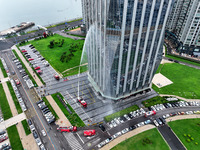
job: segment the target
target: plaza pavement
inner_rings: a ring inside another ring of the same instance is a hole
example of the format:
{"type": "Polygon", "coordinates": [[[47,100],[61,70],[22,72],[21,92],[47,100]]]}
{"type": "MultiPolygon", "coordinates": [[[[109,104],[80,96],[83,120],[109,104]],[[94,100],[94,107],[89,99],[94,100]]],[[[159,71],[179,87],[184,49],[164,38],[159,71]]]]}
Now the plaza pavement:
{"type": "MultiPolygon", "coordinates": [[[[7,120],[3,121],[0,125],[0,129],[5,129],[12,125],[16,124],[17,129],[22,143],[24,149],[30,150],[34,149],[38,149],[38,148],[34,139],[32,135],[33,134],[28,134],[30,135],[26,136],[23,126],[21,122],[22,120],[26,119],[26,117],[24,113],[22,113],[18,115],[18,113],[13,100],[9,90],[6,82],[2,83],[3,88],[7,99],[10,107],[11,112],[13,116],[13,117],[7,120]]],[[[3,79],[4,77],[2,72],[0,68],[0,78],[3,79]]]]}

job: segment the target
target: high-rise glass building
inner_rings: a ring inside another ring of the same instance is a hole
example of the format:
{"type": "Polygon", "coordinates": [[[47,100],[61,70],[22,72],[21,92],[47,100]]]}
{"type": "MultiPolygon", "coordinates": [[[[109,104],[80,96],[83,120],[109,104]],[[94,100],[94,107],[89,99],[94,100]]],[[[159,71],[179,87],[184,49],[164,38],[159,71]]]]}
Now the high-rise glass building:
{"type": "Polygon", "coordinates": [[[162,59],[164,36],[166,22],[170,11],[173,0],[82,0],[83,14],[83,18],[87,33],[85,44],[85,48],[87,52],[89,75],[89,79],[94,88],[104,96],[113,99],[119,99],[150,88],[152,79],[162,59]]]}

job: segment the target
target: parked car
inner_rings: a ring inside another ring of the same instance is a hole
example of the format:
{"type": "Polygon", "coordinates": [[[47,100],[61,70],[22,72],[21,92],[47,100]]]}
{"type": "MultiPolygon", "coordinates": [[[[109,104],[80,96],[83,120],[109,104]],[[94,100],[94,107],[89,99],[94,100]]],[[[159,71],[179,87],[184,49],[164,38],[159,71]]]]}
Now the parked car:
{"type": "Polygon", "coordinates": [[[105,128],[102,123],[101,125],[100,123],[99,127],[104,133],[105,129],[105,128]]]}
{"type": "Polygon", "coordinates": [[[151,123],[151,120],[148,120],[144,121],[144,124],[146,125],[151,123]]]}
{"type": "Polygon", "coordinates": [[[28,61],[30,61],[35,60],[33,58],[29,58],[28,61]]]}

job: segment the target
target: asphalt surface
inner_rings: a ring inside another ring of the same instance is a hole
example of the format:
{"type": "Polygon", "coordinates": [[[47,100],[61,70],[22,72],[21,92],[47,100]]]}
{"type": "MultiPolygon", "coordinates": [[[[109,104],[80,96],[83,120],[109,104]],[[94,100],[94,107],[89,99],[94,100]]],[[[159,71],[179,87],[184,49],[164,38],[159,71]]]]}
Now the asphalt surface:
{"type": "Polygon", "coordinates": [[[13,78],[17,78],[20,80],[21,84],[18,88],[23,99],[28,109],[25,113],[28,119],[31,118],[34,123],[36,130],[40,137],[42,142],[45,146],[46,148],[50,150],[54,149],[58,150],[69,149],[71,148],[66,144],[67,142],[63,135],[56,130],[57,126],[54,124],[49,125],[46,121],[41,111],[38,107],[36,103],[39,99],[38,100],[37,95],[33,89],[29,89],[24,81],[21,76],[18,69],[17,69],[15,64],[12,61],[12,59],[13,55],[11,51],[7,51],[6,53],[1,53],[1,56],[6,59],[5,60],[10,71],[10,72],[14,71],[16,73],[13,77],[12,75],[13,78]],[[47,136],[43,137],[40,131],[44,129],[47,134],[47,136]]]}
{"type": "Polygon", "coordinates": [[[161,134],[165,139],[172,150],[186,150],[186,149],[179,140],[176,136],[172,131],[170,127],[168,125],[164,125],[159,127],[158,128],[158,129],[161,134]]]}

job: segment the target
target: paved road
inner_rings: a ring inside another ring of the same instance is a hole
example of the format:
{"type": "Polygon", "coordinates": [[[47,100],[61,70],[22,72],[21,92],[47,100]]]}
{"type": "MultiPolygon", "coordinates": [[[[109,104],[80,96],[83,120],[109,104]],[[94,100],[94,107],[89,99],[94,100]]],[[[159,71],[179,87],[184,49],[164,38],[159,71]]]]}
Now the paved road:
{"type": "MultiPolygon", "coordinates": [[[[21,41],[22,41],[26,40],[31,39],[38,36],[38,35],[42,35],[44,31],[42,30],[40,30],[29,34],[23,35],[16,37],[11,38],[3,40],[0,40],[0,51],[3,50],[8,49],[15,44],[21,41]]],[[[47,30],[53,32],[61,30],[65,28],[65,25],[61,25],[51,28],[50,28],[47,30]]],[[[67,24],[70,25],[72,27],[74,27],[82,24],[82,21],[77,21],[73,22],[67,24]]]]}
{"type": "Polygon", "coordinates": [[[52,125],[48,125],[39,108],[37,107],[36,102],[38,100],[35,92],[33,89],[29,90],[26,84],[22,78],[18,70],[15,65],[15,64],[12,63],[12,55],[11,51],[7,51],[6,53],[2,53],[2,55],[5,59],[5,60],[10,71],[15,71],[16,73],[15,77],[17,77],[23,85],[19,87],[19,89],[20,93],[22,98],[23,98],[28,109],[28,111],[26,111],[27,118],[31,118],[33,121],[38,133],[39,133],[41,139],[45,146],[46,147],[49,149],[63,150],[64,149],[70,149],[69,145],[68,145],[66,140],[63,135],[57,132],[56,130],[57,126],[53,124],[52,125]],[[47,135],[46,137],[43,137],[40,131],[44,129],[46,131],[47,135]]]}
{"type": "Polygon", "coordinates": [[[165,126],[158,127],[158,130],[165,139],[172,150],[186,150],[186,149],[179,140],[176,136],[172,131],[170,127],[167,125],[163,125],[165,126]]]}

